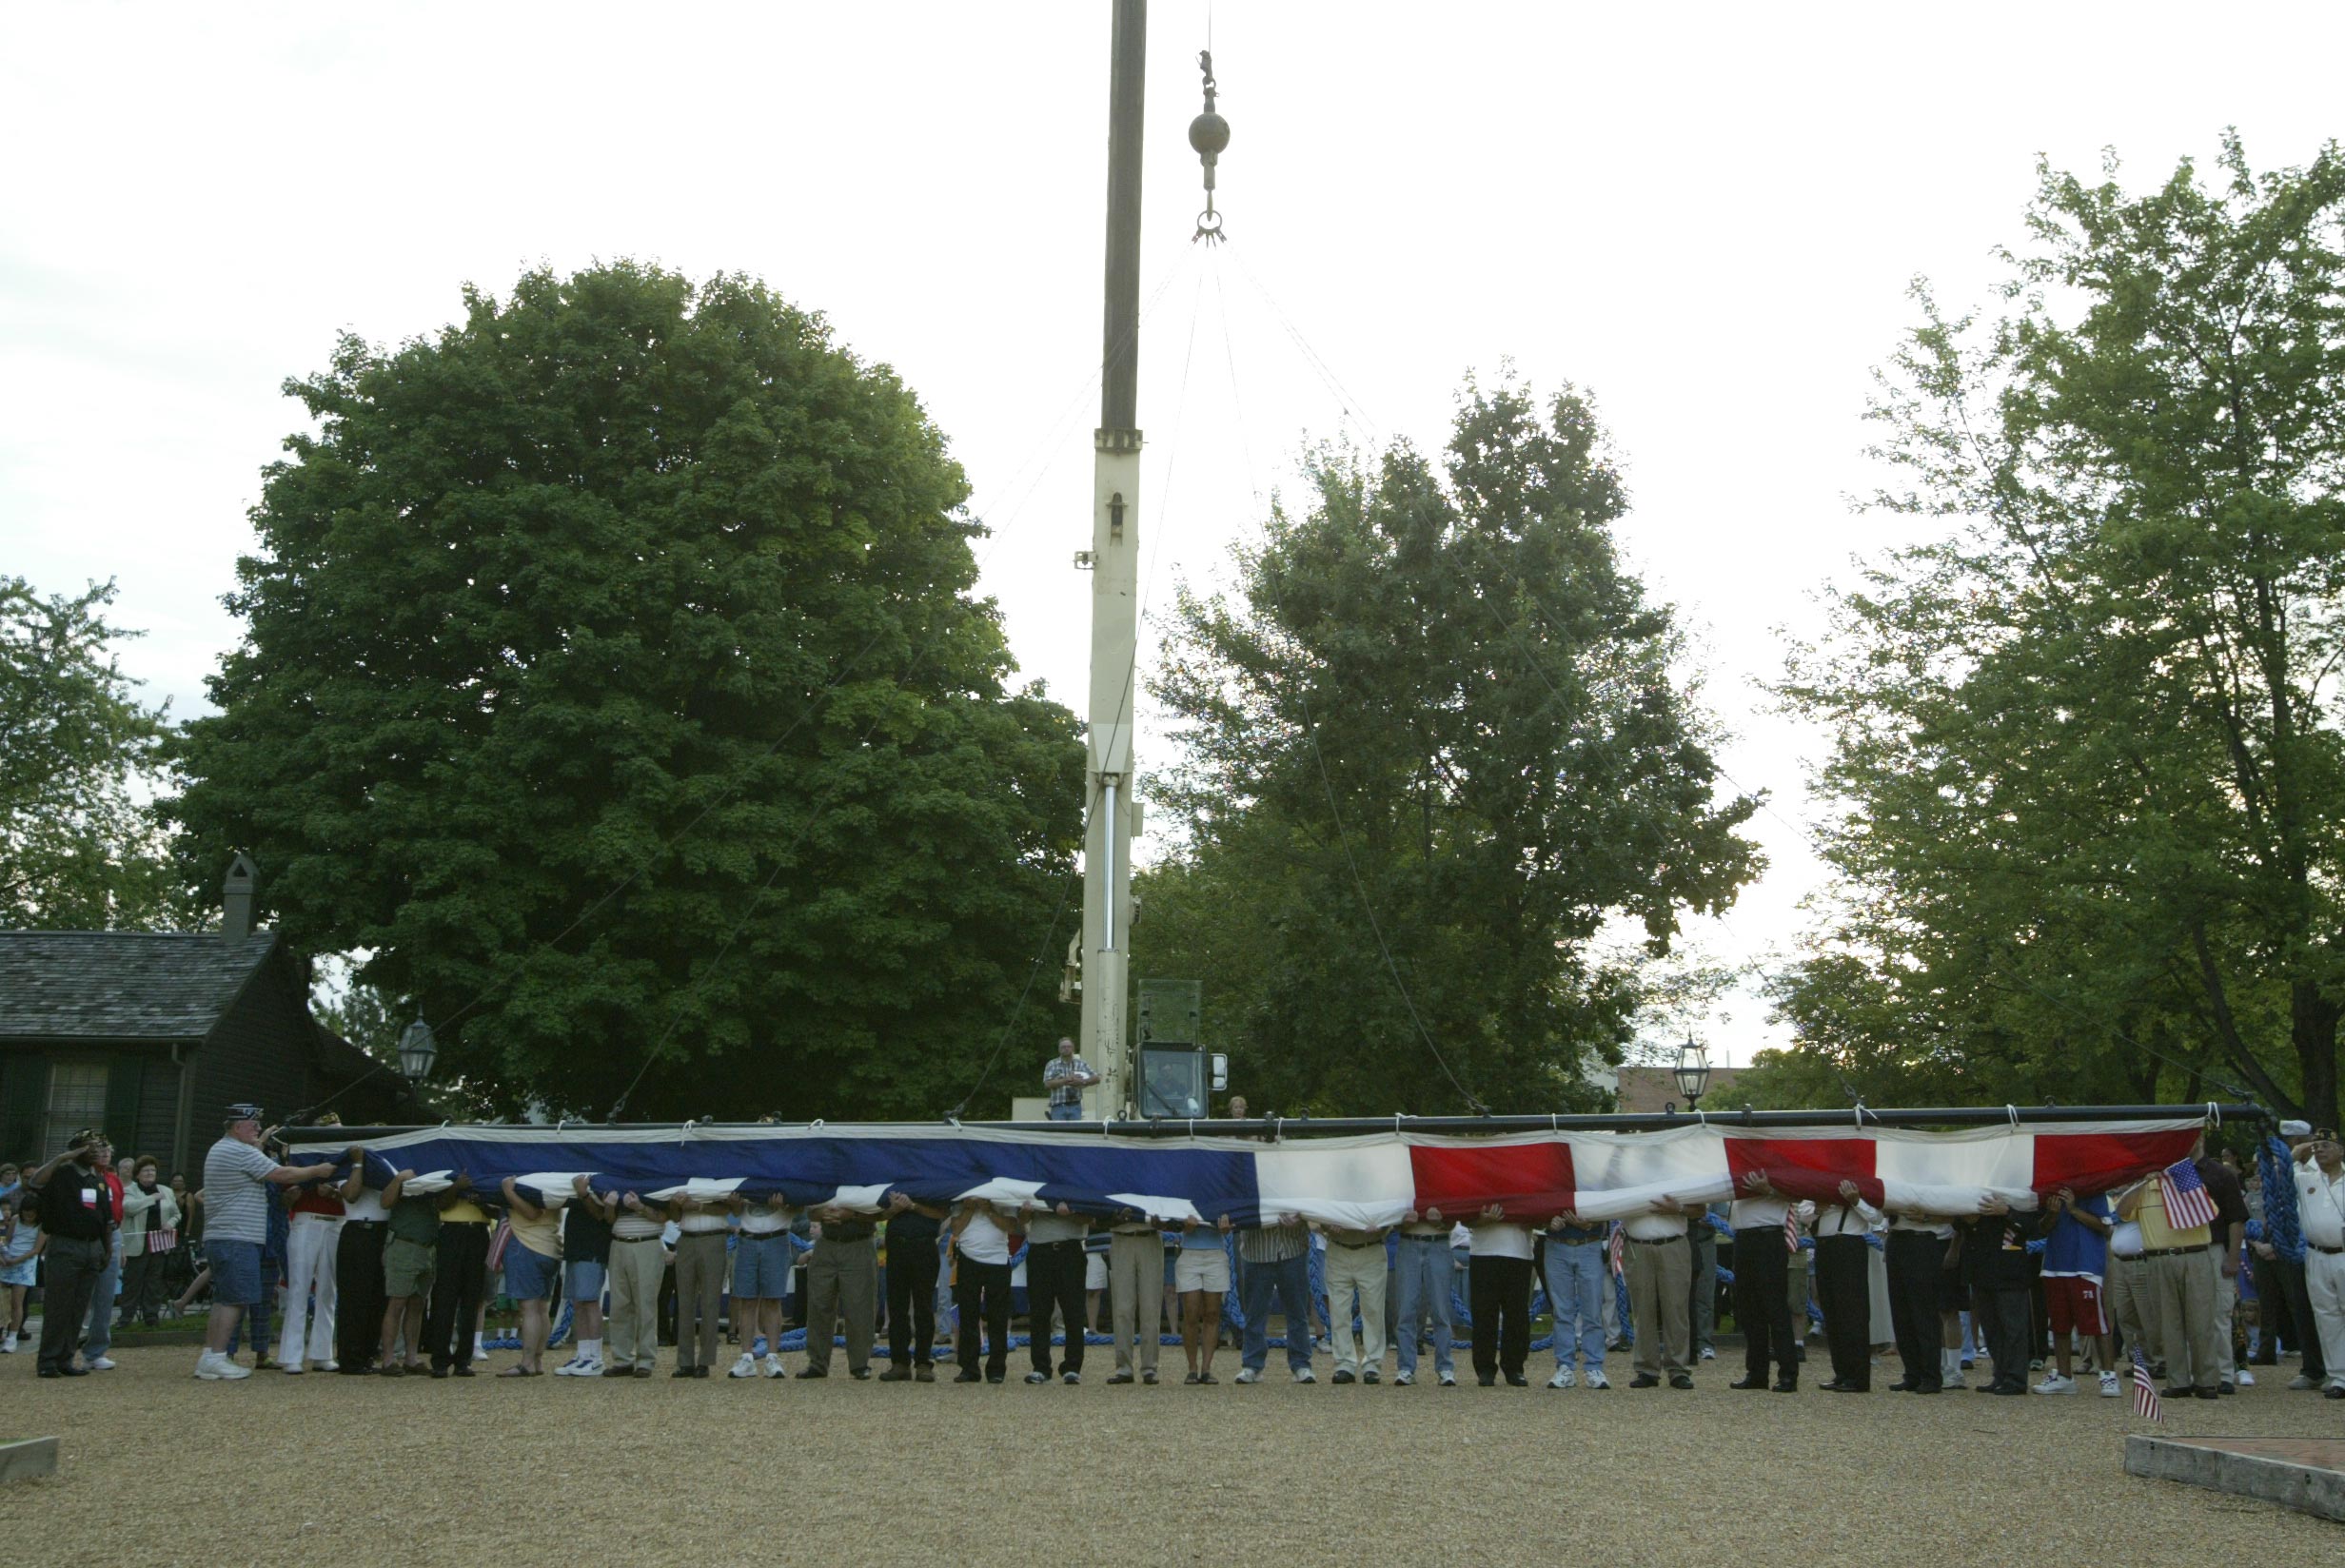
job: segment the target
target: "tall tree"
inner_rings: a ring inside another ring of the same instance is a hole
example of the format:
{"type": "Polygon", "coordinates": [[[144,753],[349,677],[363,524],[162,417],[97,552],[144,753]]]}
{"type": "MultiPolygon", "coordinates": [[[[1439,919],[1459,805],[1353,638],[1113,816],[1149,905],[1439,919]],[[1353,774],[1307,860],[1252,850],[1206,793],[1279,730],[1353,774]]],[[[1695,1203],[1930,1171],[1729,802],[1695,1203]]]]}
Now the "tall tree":
{"type": "Polygon", "coordinates": [[[1634,922],[1649,953],[1666,952],[1684,911],[1722,909],[1758,867],[1757,851],[1736,832],[1756,802],[1718,797],[1706,719],[1673,671],[1678,646],[1670,616],[1619,562],[1610,532],[1628,503],[1590,403],[1569,390],[1542,405],[1526,387],[1468,385],[1441,465],[1396,445],[1371,469],[1350,451],[1322,449],[1310,462],[1304,511],[1274,505],[1259,542],[1241,552],[1232,594],[1181,597],[1168,661],[1151,688],[1177,717],[1182,761],[1154,786],[1186,827],[1186,851],[1147,876],[1133,942],[1142,972],[1204,976],[1218,1037],[1237,1049],[1256,1103],[1294,1110],[1455,1110],[1473,1101],[1545,1108],[1590,1102],[1580,1069],[1590,1055],[1617,1061],[1638,1004],[1637,959],[1602,942],[1611,921],[1634,922]]]}
{"type": "Polygon", "coordinates": [[[174,805],[199,872],[232,845],[252,850],[283,928],[305,949],[366,953],[357,978],[439,1024],[448,1071],[505,1097],[601,1114],[642,1073],[630,1113],[929,1114],[958,1098],[1034,965],[1078,840],[1082,755],[1072,715],[1033,687],[1018,689],[994,605],[976,598],[965,478],[910,391],[759,283],[626,265],[523,276],[507,299],[467,289],[462,322],[391,351],[345,339],[325,372],[286,384],[318,422],[268,471],[232,606],[246,632],[210,684],[220,713],[190,725],[176,754],[190,781],[174,805]]]}
{"type": "Polygon", "coordinates": [[[2113,1086],[2242,1087],[2278,1107],[2330,1121],[2335,1115],[2345,766],[2337,721],[2338,596],[2345,575],[2345,159],[2329,145],[2309,167],[2258,175],[2230,137],[2211,186],[2189,161],[2145,195],[2121,189],[2113,158],[2097,185],[2043,167],[2000,321],[1948,318],[1919,286],[1924,319],[1882,378],[1883,455],[1910,477],[1882,505],[1955,522],[1949,537],[1891,555],[1833,598],[1832,636],[1794,657],[1785,696],[1834,735],[1821,782],[1843,803],[1824,846],[1849,884],[1816,961],[1787,979],[1786,1012],[1803,1023],[1830,1018],[1877,1050],[1932,1049],[1971,1084],[2108,1092],[2113,1086]]]}
{"type": "Polygon", "coordinates": [[[91,585],[79,595],[41,595],[23,578],[0,576],[0,925],[23,928],[107,930],[147,928],[165,919],[172,881],[159,829],[147,800],[164,715],[138,702],[134,683],[121,673],[116,648],[130,634],[109,624],[104,612],[115,596],[114,584],[91,585]]]}

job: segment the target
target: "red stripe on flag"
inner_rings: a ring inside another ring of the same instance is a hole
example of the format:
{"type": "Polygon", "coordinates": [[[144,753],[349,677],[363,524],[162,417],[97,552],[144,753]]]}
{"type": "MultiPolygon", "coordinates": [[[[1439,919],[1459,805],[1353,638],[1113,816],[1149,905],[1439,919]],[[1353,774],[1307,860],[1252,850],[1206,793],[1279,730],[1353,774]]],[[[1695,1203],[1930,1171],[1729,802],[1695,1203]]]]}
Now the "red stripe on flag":
{"type": "Polygon", "coordinates": [[[1538,1224],[1573,1207],[1575,1189],[1570,1150],[1564,1143],[1540,1143],[1476,1147],[1410,1147],[1409,1150],[1417,1210],[1438,1209],[1449,1221],[1472,1221],[1488,1204],[1500,1204],[1508,1219],[1538,1224]]]}
{"type": "Polygon", "coordinates": [[[2034,1137],[2033,1190],[2046,1195],[2067,1186],[2082,1197],[2103,1192],[2146,1174],[2161,1170],[2188,1156],[2200,1129],[2194,1126],[2165,1131],[2127,1133],[2106,1132],[2040,1133],[2034,1137]]]}
{"type": "Polygon", "coordinates": [[[1737,1195],[1749,1191],[1747,1177],[1753,1173],[1764,1175],[1778,1196],[1836,1204],[1844,1201],[1839,1189],[1842,1180],[1855,1181],[1862,1199],[1877,1205],[1883,1202],[1882,1185],[1875,1173],[1876,1146],[1871,1138],[1818,1139],[1772,1139],[1728,1136],[1723,1139],[1737,1195]]]}

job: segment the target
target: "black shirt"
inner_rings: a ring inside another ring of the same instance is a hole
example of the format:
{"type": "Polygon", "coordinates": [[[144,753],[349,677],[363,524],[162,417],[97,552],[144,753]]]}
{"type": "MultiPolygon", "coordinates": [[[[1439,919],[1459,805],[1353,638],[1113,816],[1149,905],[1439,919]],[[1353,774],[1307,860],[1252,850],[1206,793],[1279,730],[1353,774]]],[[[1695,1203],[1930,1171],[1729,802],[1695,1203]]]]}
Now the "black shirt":
{"type": "Polygon", "coordinates": [[[2243,1225],[2251,1218],[2240,1180],[2227,1165],[2210,1158],[2202,1158],[2194,1163],[2198,1175],[2217,1209],[2217,1223],[2216,1240],[2219,1246],[2224,1239],[2224,1228],[2234,1224],[2243,1225]]]}
{"type": "Polygon", "coordinates": [[[876,1233],[876,1223],[863,1217],[826,1222],[822,1225],[822,1239],[847,1243],[870,1240],[876,1233]]]}
{"type": "MultiPolygon", "coordinates": [[[[911,1209],[889,1215],[887,1222],[887,1240],[891,1250],[900,1247],[909,1250],[923,1246],[935,1251],[944,1222],[911,1209]]],[[[831,1227],[825,1226],[825,1235],[831,1234],[831,1227]]]]}
{"type": "Polygon", "coordinates": [[[562,1256],[566,1262],[607,1264],[612,1238],[612,1225],[582,1202],[573,1201],[565,1206],[562,1226],[562,1256]]]}
{"type": "Polygon", "coordinates": [[[59,1166],[40,1192],[39,1222],[42,1229],[55,1238],[105,1241],[113,1225],[110,1191],[102,1175],[69,1161],[59,1166]]]}

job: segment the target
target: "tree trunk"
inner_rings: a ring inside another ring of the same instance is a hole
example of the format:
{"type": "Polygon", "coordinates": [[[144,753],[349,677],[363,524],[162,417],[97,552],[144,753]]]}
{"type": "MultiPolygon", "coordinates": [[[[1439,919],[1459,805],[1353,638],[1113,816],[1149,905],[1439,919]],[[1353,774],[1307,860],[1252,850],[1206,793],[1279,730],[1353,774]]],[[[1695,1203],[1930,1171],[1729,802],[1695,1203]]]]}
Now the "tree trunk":
{"type": "Polygon", "coordinates": [[[2323,996],[2318,986],[2311,980],[2299,979],[2291,985],[2292,1018],[2291,1036],[2298,1060],[2302,1088],[2301,1098],[2304,1114],[2317,1126],[2335,1127],[2338,1118],[2336,1047],[2340,1014],[2340,1005],[2323,996]]]}

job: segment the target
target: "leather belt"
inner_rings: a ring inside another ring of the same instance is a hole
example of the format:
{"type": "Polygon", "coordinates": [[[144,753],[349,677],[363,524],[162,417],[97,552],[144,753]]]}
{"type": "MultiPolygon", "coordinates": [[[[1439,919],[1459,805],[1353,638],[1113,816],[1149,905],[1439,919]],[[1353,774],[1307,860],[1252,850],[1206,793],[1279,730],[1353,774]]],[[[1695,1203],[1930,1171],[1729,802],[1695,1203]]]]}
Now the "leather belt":
{"type": "Polygon", "coordinates": [[[1625,1238],[1629,1245],[1664,1245],[1687,1240],[1683,1234],[1657,1238],[1640,1238],[1631,1236],[1625,1238]]]}
{"type": "Polygon", "coordinates": [[[2198,1244],[2194,1245],[2160,1248],[2147,1248],[2138,1256],[2145,1258],[2192,1255],[2207,1250],[2210,1244],[2198,1244]]]}

